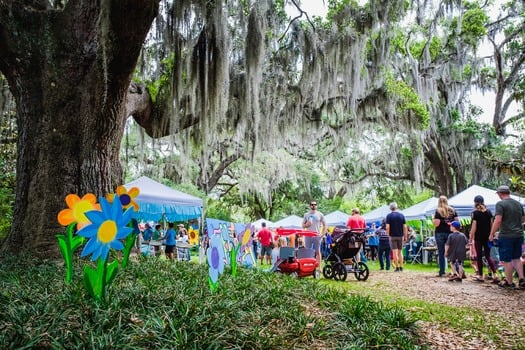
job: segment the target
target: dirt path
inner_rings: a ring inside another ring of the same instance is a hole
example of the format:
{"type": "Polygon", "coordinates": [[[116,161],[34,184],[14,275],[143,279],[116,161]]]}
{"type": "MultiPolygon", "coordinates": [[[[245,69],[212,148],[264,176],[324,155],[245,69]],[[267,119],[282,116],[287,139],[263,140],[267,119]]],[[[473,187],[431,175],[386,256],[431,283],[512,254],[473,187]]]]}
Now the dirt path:
{"type": "Polygon", "coordinates": [[[449,282],[447,278],[438,278],[435,273],[428,273],[404,271],[400,273],[380,271],[372,271],[369,279],[365,282],[368,290],[389,288],[394,294],[451,306],[469,306],[489,315],[496,315],[504,319],[509,326],[507,330],[501,330],[504,339],[510,339],[497,344],[465,339],[451,330],[439,328],[435,325],[422,325],[427,343],[432,345],[436,349],[507,349],[516,348],[512,344],[521,344],[521,348],[525,348],[525,339],[519,340],[520,334],[523,334],[525,325],[525,290],[505,290],[493,284],[486,282],[481,283],[473,280],[469,277],[461,282],[449,282]]]}

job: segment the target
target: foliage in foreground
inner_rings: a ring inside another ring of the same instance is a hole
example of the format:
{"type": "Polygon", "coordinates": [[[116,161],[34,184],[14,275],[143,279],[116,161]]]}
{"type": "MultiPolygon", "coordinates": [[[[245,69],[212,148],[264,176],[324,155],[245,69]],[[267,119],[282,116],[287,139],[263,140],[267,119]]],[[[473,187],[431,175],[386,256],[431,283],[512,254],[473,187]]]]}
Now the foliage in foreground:
{"type": "Polygon", "coordinates": [[[63,284],[64,267],[54,261],[34,262],[27,258],[9,257],[0,261],[0,304],[3,310],[0,314],[0,348],[89,348],[96,349],[117,347],[122,349],[167,348],[200,349],[208,348],[251,349],[300,349],[313,348],[336,349],[362,349],[376,347],[418,349],[415,320],[398,307],[389,307],[361,296],[350,296],[323,285],[312,279],[295,280],[285,275],[242,269],[236,279],[224,274],[217,292],[211,293],[207,283],[207,271],[205,266],[182,262],[173,263],[163,260],[151,258],[134,262],[119,274],[108,292],[106,303],[98,304],[86,295],[81,283],[63,284]]]}

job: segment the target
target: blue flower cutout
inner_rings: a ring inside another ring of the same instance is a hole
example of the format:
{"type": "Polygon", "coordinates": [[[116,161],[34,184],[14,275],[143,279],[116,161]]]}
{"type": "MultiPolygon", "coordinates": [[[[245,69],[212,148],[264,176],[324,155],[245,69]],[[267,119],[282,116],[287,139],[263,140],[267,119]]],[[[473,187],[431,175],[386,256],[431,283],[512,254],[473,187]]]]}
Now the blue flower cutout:
{"type": "Polygon", "coordinates": [[[212,234],[210,240],[210,245],[207,251],[207,259],[209,267],[209,275],[212,282],[216,283],[219,275],[223,273],[224,269],[225,262],[225,258],[222,238],[220,234],[212,234]]]}
{"type": "Polygon", "coordinates": [[[118,250],[122,250],[125,246],[120,240],[125,239],[134,229],[127,226],[131,219],[133,211],[133,207],[129,208],[123,214],[122,205],[119,200],[110,203],[106,198],[100,197],[101,211],[95,210],[89,211],[85,213],[86,217],[91,221],[90,225],[85,226],[76,233],[89,239],[81,254],[82,257],[92,254],[91,260],[94,261],[100,257],[105,261],[111,248],[118,250]]]}

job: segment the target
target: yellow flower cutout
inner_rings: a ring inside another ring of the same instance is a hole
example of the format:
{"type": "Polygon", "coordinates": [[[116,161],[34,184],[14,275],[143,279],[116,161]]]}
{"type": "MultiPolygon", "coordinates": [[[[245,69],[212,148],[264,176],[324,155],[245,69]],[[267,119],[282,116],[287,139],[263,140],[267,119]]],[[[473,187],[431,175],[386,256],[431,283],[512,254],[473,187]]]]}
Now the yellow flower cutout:
{"type": "Polygon", "coordinates": [[[106,195],[106,199],[112,204],[116,195],[118,197],[122,205],[123,209],[126,209],[133,206],[134,211],[138,211],[139,206],[134,199],[138,196],[140,191],[137,187],[133,187],[128,191],[122,184],[116,188],[116,194],[110,193],[106,195]]]}
{"type": "Polygon", "coordinates": [[[75,194],[71,194],[67,195],[65,199],[66,203],[69,208],[60,211],[57,217],[59,223],[63,226],[67,226],[74,222],[78,223],[77,224],[77,229],[80,229],[85,226],[92,222],[86,217],[85,212],[93,210],[101,210],[100,204],[97,204],[97,200],[95,195],[91,193],[87,193],[81,198],[75,194]]]}
{"type": "Polygon", "coordinates": [[[188,230],[189,244],[194,245],[198,244],[199,242],[199,230],[192,227],[191,226],[188,230]]]}

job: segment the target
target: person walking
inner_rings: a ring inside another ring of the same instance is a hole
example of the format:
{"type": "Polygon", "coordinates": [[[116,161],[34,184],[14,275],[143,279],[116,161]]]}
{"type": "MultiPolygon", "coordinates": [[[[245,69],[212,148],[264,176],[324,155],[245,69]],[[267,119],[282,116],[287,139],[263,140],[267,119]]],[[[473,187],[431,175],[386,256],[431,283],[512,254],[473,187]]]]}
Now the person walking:
{"type": "Polygon", "coordinates": [[[525,283],[522,263],[520,260],[522,253],[522,246],[524,241],[523,232],[523,224],[525,221],[525,213],[521,204],[510,196],[510,191],[509,186],[499,186],[496,192],[501,200],[496,203],[495,212],[495,218],[489,236],[490,241],[494,241],[497,231],[499,230],[498,240],[500,261],[502,261],[504,267],[505,279],[498,285],[503,288],[514,288],[513,277],[514,269],[519,277],[518,285],[520,289],[525,289],[525,283]]]}
{"type": "Polygon", "coordinates": [[[327,231],[327,225],[324,216],[321,212],[317,210],[317,201],[310,201],[310,210],[304,214],[303,222],[302,223],[302,227],[310,231],[318,232],[316,237],[304,237],[305,247],[309,248],[313,248],[315,252],[315,256],[318,264],[318,269],[321,269],[321,257],[320,244],[321,238],[327,231]]]}
{"type": "MultiPolygon", "coordinates": [[[[353,208],[351,212],[352,214],[347,221],[347,227],[355,233],[364,233],[366,228],[366,221],[364,217],[360,215],[360,211],[359,208],[353,208]]],[[[355,255],[357,262],[362,261],[366,262],[366,258],[364,255],[364,246],[361,246],[358,253],[355,255]]]]}
{"type": "Polygon", "coordinates": [[[391,247],[392,251],[392,262],[395,267],[395,272],[403,272],[403,255],[402,251],[403,247],[403,241],[407,241],[407,228],[405,216],[400,212],[398,210],[397,203],[392,201],[389,205],[391,212],[387,215],[385,220],[386,224],[386,231],[390,238],[391,247]]]}
{"type": "Polygon", "coordinates": [[[488,263],[488,271],[490,275],[494,273],[496,276],[494,281],[499,282],[497,278],[497,267],[490,254],[489,241],[489,236],[492,224],[492,212],[484,205],[484,199],[480,194],[474,197],[475,210],[471,214],[472,221],[470,232],[470,238],[469,243],[471,243],[471,255],[476,254],[476,274],[473,279],[479,282],[484,282],[483,271],[483,255],[488,263]]]}
{"type": "Polygon", "coordinates": [[[165,251],[166,257],[172,261],[174,261],[175,257],[174,252],[175,252],[176,238],[176,233],[174,229],[174,224],[175,223],[171,222],[168,225],[168,229],[165,233],[164,237],[161,239],[165,240],[165,251]]]}
{"type": "Polygon", "coordinates": [[[434,214],[433,221],[435,229],[435,237],[438,253],[438,258],[439,270],[438,277],[443,277],[445,274],[446,265],[445,258],[445,246],[448,236],[451,232],[450,226],[449,224],[454,221],[459,221],[458,215],[455,209],[448,205],[448,200],[446,196],[440,196],[438,200],[438,206],[434,214]]]}
{"type": "Polygon", "coordinates": [[[454,221],[450,223],[451,232],[448,236],[445,245],[445,255],[451,263],[452,274],[448,280],[451,281],[457,281],[462,282],[462,278],[465,274],[463,264],[466,258],[466,247],[468,242],[468,238],[460,231],[461,225],[459,221],[454,221]]]}
{"type": "Polygon", "coordinates": [[[271,258],[274,241],[272,232],[266,227],[266,223],[264,222],[260,225],[262,226],[261,230],[257,233],[256,237],[258,241],[259,241],[261,245],[261,249],[260,256],[261,266],[264,262],[264,258],[266,257],[267,264],[271,264],[271,258]]]}
{"type": "Polygon", "coordinates": [[[391,256],[391,250],[390,239],[386,231],[386,225],[385,220],[383,220],[380,227],[376,232],[376,234],[378,237],[378,257],[380,266],[380,270],[385,270],[389,271],[391,263],[390,254],[391,256]]]}

